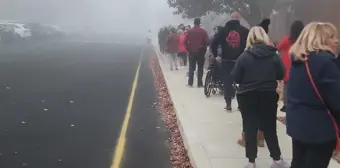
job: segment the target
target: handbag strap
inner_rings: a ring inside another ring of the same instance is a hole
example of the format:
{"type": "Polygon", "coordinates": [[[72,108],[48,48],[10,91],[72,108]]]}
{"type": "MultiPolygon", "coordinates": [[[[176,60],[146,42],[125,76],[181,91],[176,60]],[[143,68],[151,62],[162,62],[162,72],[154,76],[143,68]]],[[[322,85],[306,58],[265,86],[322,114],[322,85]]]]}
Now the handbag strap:
{"type": "Polygon", "coordinates": [[[309,78],[309,80],[318,98],[325,108],[326,109],[329,116],[330,117],[335,130],[337,139],[336,151],[340,152],[340,130],[336,121],[332,114],[331,115],[330,111],[327,107],[317,87],[315,83],[311,74],[310,68],[308,63],[306,60],[305,65],[307,74],[309,78]]]}

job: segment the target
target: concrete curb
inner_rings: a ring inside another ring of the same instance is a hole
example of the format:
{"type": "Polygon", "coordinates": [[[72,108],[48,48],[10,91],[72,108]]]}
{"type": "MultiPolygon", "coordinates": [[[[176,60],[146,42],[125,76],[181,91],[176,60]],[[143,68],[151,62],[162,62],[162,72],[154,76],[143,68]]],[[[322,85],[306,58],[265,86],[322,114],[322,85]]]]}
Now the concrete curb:
{"type": "Polygon", "coordinates": [[[198,135],[195,135],[189,132],[195,132],[190,130],[188,126],[187,127],[183,126],[182,122],[181,121],[186,117],[181,116],[178,108],[182,106],[181,105],[180,103],[173,99],[173,94],[169,88],[168,84],[167,83],[167,75],[165,72],[165,68],[164,55],[160,53],[158,49],[155,46],[154,50],[155,49],[157,55],[158,61],[162,71],[164,77],[165,83],[166,84],[169,91],[169,94],[173,103],[175,112],[176,113],[177,123],[181,134],[185,149],[186,149],[188,157],[189,157],[191,165],[195,168],[212,168],[209,158],[204,148],[200,148],[199,147],[200,151],[194,151],[192,150],[196,147],[194,146],[200,146],[200,145],[196,143],[200,143],[192,140],[196,140],[200,140],[199,139],[198,135]],[[204,164],[204,166],[200,166],[202,162],[207,163],[209,163],[209,165],[204,164]],[[197,153],[201,153],[198,155],[203,155],[203,157],[196,157],[197,153]],[[198,138],[194,138],[193,136],[197,137],[198,138]],[[203,160],[206,159],[205,161],[203,160]]]}

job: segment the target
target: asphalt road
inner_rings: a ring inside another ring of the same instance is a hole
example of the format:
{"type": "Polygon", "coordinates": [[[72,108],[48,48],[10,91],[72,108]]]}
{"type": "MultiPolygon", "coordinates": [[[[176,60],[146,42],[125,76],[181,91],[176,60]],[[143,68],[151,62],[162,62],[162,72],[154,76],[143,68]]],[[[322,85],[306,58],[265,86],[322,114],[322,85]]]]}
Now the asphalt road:
{"type": "Polygon", "coordinates": [[[154,54],[148,46],[126,44],[110,42],[58,42],[35,45],[19,50],[6,50],[6,52],[0,52],[0,168],[112,168],[116,147],[123,149],[119,152],[122,156],[120,168],[170,168],[168,140],[169,135],[157,110],[153,105],[156,100],[156,94],[153,82],[152,72],[149,68],[149,58],[154,54]],[[134,79],[140,59],[142,59],[139,74],[132,110],[125,137],[123,137],[124,144],[118,144],[118,139],[121,135],[121,131],[125,117],[134,79]]]}

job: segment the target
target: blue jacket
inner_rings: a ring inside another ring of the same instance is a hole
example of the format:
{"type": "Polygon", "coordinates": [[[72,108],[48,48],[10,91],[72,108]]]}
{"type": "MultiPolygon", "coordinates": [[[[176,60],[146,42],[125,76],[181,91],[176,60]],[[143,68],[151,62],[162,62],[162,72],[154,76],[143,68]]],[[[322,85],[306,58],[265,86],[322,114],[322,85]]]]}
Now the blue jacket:
{"type": "MultiPolygon", "coordinates": [[[[336,138],[335,130],[327,111],[321,103],[316,94],[309,80],[304,63],[300,61],[293,61],[290,73],[290,79],[288,83],[287,103],[286,110],[287,134],[292,137],[292,139],[301,141],[307,143],[323,143],[332,140],[336,138]]],[[[312,52],[308,57],[308,62],[312,76],[317,87],[328,108],[336,119],[339,126],[340,120],[340,72],[336,64],[333,53],[322,51],[320,52],[312,52]]]]}

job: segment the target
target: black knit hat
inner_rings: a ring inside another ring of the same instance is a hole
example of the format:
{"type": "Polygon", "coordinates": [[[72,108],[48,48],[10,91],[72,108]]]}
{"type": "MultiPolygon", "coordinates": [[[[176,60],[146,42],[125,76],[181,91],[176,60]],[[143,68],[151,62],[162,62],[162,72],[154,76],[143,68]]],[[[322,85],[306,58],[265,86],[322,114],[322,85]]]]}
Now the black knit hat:
{"type": "Polygon", "coordinates": [[[266,18],[262,20],[258,26],[261,26],[265,31],[267,34],[269,32],[269,28],[270,22],[271,22],[269,18],[266,18]]]}

